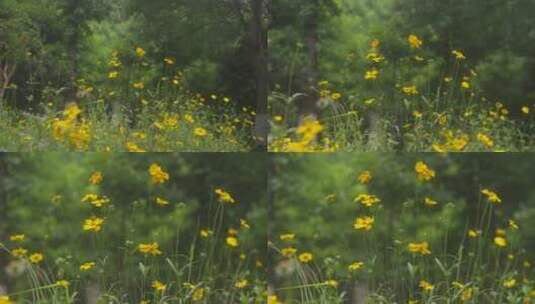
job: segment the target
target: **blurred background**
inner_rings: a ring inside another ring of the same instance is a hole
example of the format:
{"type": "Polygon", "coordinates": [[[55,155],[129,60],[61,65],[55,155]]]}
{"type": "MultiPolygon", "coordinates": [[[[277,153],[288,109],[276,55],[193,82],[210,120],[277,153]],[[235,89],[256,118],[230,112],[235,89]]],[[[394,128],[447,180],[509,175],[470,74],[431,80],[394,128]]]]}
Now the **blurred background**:
{"type": "MultiPolygon", "coordinates": [[[[0,70],[12,75],[1,79],[1,94],[9,104],[28,111],[40,109],[46,103],[62,104],[63,99],[70,103],[73,99],[72,86],[95,88],[95,92],[85,91],[86,95],[96,95],[101,91],[114,86],[109,84],[108,74],[112,57],[124,63],[122,73],[155,84],[174,77],[189,91],[206,95],[219,94],[232,98],[235,108],[255,106],[255,80],[250,25],[250,9],[248,1],[216,1],[212,0],[182,1],[159,0],[155,1],[125,0],[115,1],[105,0],[75,1],[71,0],[23,1],[7,0],[0,3],[0,70]],[[135,49],[140,47],[146,60],[141,70],[132,68],[132,63],[136,61],[135,49]],[[180,70],[180,77],[175,77],[175,71],[180,70]],[[165,63],[162,58],[169,58],[165,63]]],[[[130,102],[129,107],[136,106],[130,102]]]]}
{"type": "MultiPolygon", "coordinates": [[[[479,75],[469,75],[472,87],[480,88],[491,102],[500,101],[510,108],[517,109],[535,98],[535,58],[532,51],[535,41],[535,19],[531,13],[535,8],[535,3],[530,0],[482,0],[460,1],[426,0],[388,0],[366,1],[340,0],[275,0],[273,4],[273,26],[270,32],[270,55],[273,74],[272,79],[276,92],[288,95],[308,90],[310,77],[317,81],[328,80],[332,85],[331,89],[352,96],[350,101],[357,103],[373,96],[379,99],[374,85],[363,79],[370,60],[366,60],[372,39],[378,39],[381,51],[389,65],[381,70],[381,75],[393,88],[397,75],[405,75],[403,81],[417,85],[423,93],[436,94],[436,88],[444,76],[457,63],[450,59],[452,49],[463,51],[470,68],[479,75]],[[405,45],[410,34],[421,37],[425,51],[419,54],[420,59],[406,62],[401,59],[410,55],[405,45]],[[428,64],[425,69],[418,69],[424,62],[428,64]],[[406,68],[408,62],[413,68],[406,68]],[[311,58],[316,58],[316,62],[311,62],[311,58]]],[[[389,92],[384,92],[389,102],[393,102],[389,92]]]]}
{"type": "MultiPolygon", "coordinates": [[[[274,261],[270,274],[270,286],[283,301],[305,303],[308,296],[320,303],[407,303],[411,298],[426,303],[449,299],[461,303],[460,299],[442,289],[457,290],[449,285],[454,280],[474,287],[471,303],[491,303],[500,293],[496,288],[504,277],[515,277],[517,284],[524,283],[526,292],[533,290],[533,270],[531,266],[535,260],[535,228],[532,221],[535,214],[534,163],[532,154],[439,154],[338,153],[309,155],[276,155],[271,163],[272,177],[270,183],[273,198],[269,214],[270,228],[270,256],[274,261]],[[436,283],[434,294],[446,298],[417,297],[419,278],[436,283]],[[414,165],[421,160],[436,173],[434,178],[426,183],[418,180],[414,165]],[[421,257],[406,250],[409,243],[420,243],[426,241],[432,254],[421,257]],[[382,201],[369,208],[353,200],[360,194],[374,194],[382,201]],[[354,229],[355,218],[366,216],[375,218],[370,231],[354,229]],[[482,188],[494,191],[501,199],[501,204],[491,204],[481,192],[482,188]],[[499,248],[493,242],[493,238],[500,235],[507,237],[507,247],[499,248]],[[312,263],[297,263],[299,255],[306,252],[313,254],[312,263]],[[372,175],[368,183],[359,182],[358,176],[366,170],[372,175]],[[297,248],[293,259],[281,253],[284,248],[297,248]],[[356,271],[349,270],[347,266],[358,260],[364,264],[356,271]],[[338,290],[322,286],[327,280],[335,280],[338,290]],[[475,287],[482,291],[487,288],[488,296],[475,296],[475,287]],[[467,236],[470,228],[478,233],[474,238],[467,236]],[[284,239],[284,234],[294,234],[294,238],[284,239]],[[426,197],[436,201],[430,204],[426,203],[426,197]],[[473,263],[472,259],[478,259],[482,262],[473,263]],[[442,271],[436,260],[444,266],[442,271]]],[[[512,303],[523,298],[524,293],[520,291],[511,299],[500,303],[512,303]]]]}
{"type": "MultiPolygon", "coordinates": [[[[100,293],[108,292],[131,303],[141,300],[141,293],[152,292],[144,289],[155,277],[164,282],[174,280],[180,287],[180,276],[172,271],[166,258],[148,258],[137,251],[138,244],[157,242],[165,257],[177,262],[176,267],[184,272],[195,258],[194,267],[185,273],[190,283],[202,282],[211,289],[205,289],[205,299],[209,302],[208,290],[234,288],[234,275],[248,278],[250,287],[262,280],[262,265],[265,261],[265,231],[266,221],[265,212],[266,156],[254,154],[186,154],[54,153],[24,154],[0,154],[0,183],[2,187],[0,203],[0,241],[11,250],[20,247],[27,249],[28,253],[39,252],[45,256],[40,266],[51,280],[64,279],[71,281],[71,289],[79,291],[83,300],[89,287],[98,288],[100,293]],[[96,233],[82,231],[83,221],[94,214],[105,219],[102,230],[96,233]],[[163,184],[153,185],[148,169],[154,162],[169,174],[169,180],[163,184]],[[100,209],[80,201],[87,192],[107,196],[111,201],[100,209]],[[234,250],[225,244],[225,235],[230,227],[238,231],[239,246],[234,250]],[[237,203],[224,206],[213,192],[218,187],[230,193],[237,203]],[[81,273],[78,266],[88,261],[97,262],[96,270],[90,273],[81,273]],[[102,172],[103,181],[97,185],[90,184],[89,179],[94,171],[102,172]],[[25,234],[23,242],[10,241],[11,235],[25,234]],[[168,205],[160,206],[154,202],[157,196],[169,201],[168,205]],[[211,230],[208,238],[200,238],[200,229],[211,230]]],[[[31,289],[35,283],[24,263],[2,250],[0,254],[0,287],[9,294],[31,289]]],[[[212,293],[222,301],[225,297],[212,293]]]]}

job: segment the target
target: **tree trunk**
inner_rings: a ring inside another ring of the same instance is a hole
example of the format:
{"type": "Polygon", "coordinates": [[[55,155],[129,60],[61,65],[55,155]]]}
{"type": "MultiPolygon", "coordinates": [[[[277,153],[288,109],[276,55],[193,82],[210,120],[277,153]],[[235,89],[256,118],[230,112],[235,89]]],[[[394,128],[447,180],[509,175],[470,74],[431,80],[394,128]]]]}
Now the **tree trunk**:
{"type": "Polygon", "coordinates": [[[72,32],[67,38],[68,53],[67,54],[70,63],[69,78],[68,89],[66,92],[66,98],[67,103],[76,102],[78,98],[77,93],[77,86],[76,82],[79,73],[78,68],[78,47],[80,40],[80,21],[74,16],[77,16],[77,10],[79,5],[77,0],[69,0],[66,12],[71,19],[69,23],[71,28],[72,32]]]}
{"type": "Polygon", "coordinates": [[[367,143],[369,151],[375,151],[380,150],[383,146],[384,142],[380,142],[384,139],[384,134],[382,129],[381,122],[379,115],[375,110],[371,110],[368,115],[368,120],[369,127],[367,137],[367,143]]]}
{"type": "Polygon", "coordinates": [[[102,292],[98,284],[94,282],[90,282],[86,288],[85,289],[85,299],[87,304],[97,304],[102,294],[102,292]]]}
{"type": "Polygon", "coordinates": [[[255,72],[256,88],[256,112],[254,132],[255,144],[260,147],[267,147],[267,138],[269,130],[267,107],[268,91],[268,73],[267,50],[268,43],[267,38],[267,30],[264,20],[264,0],[252,0],[252,10],[251,31],[253,55],[253,63],[255,72]]]}
{"type": "Polygon", "coordinates": [[[350,304],[366,304],[367,292],[367,287],[363,284],[357,282],[353,284],[352,297],[352,303],[350,304]]]}
{"type": "MultiPolygon", "coordinates": [[[[7,203],[8,198],[7,189],[6,183],[8,174],[7,170],[6,153],[0,153],[0,240],[5,240],[8,238],[6,225],[7,203]]],[[[4,274],[4,270],[9,261],[8,256],[0,248],[0,273],[4,274]]],[[[9,285],[9,277],[4,275],[0,275],[3,279],[0,283],[0,295],[2,292],[6,293],[9,285]]]]}
{"type": "Polygon", "coordinates": [[[74,102],[78,99],[77,92],[77,87],[76,82],[78,73],[77,56],[77,51],[76,42],[71,42],[69,47],[68,56],[71,67],[69,71],[68,88],[66,92],[66,98],[67,103],[74,102]]]}
{"type": "Polygon", "coordinates": [[[2,102],[4,98],[5,94],[6,91],[16,70],[18,64],[14,63],[14,64],[10,66],[6,61],[1,67],[0,65],[0,102],[2,102]]]}
{"type": "Polygon", "coordinates": [[[274,204],[275,196],[273,186],[273,179],[276,172],[274,154],[268,155],[268,159],[267,190],[267,239],[268,243],[267,250],[268,250],[266,267],[267,265],[267,276],[268,294],[273,295],[277,285],[275,273],[275,261],[273,258],[273,254],[270,254],[271,249],[269,243],[274,239],[274,235],[275,211],[274,204]]]}
{"type": "Polygon", "coordinates": [[[0,106],[4,99],[5,92],[7,89],[7,82],[6,84],[5,82],[1,84],[0,91],[0,106]]]}
{"type": "Polygon", "coordinates": [[[317,104],[319,97],[317,86],[319,75],[318,43],[319,39],[318,34],[319,4],[318,0],[311,0],[309,5],[311,12],[306,18],[305,23],[305,43],[307,50],[308,61],[305,73],[306,81],[306,97],[300,102],[299,109],[300,124],[304,118],[309,117],[316,119],[318,114],[317,104]]]}

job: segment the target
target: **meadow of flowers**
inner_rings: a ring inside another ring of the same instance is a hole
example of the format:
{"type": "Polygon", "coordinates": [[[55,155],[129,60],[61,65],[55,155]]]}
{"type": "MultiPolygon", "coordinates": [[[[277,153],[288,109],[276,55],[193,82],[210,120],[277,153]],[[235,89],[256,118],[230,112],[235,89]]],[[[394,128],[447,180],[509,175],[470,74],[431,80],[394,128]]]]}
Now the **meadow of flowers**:
{"type": "Polygon", "coordinates": [[[506,151],[532,151],[535,143],[534,102],[527,97],[523,105],[512,108],[507,107],[507,100],[491,99],[479,86],[480,71],[473,65],[461,49],[451,49],[448,57],[440,58],[428,53],[424,39],[412,34],[405,39],[402,51],[383,50],[382,41],[375,39],[370,40],[368,50],[347,55],[347,62],[340,63],[342,68],[364,62],[350,78],[342,75],[338,78],[350,80],[331,82],[327,79],[318,82],[315,89],[319,97],[317,104],[319,117],[301,118],[296,117],[295,104],[302,94],[291,95],[275,91],[272,95],[270,105],[272,130],[269,149],[274,152],[355,151],[431,151],[435,152],[506,151]],[[294,128],[298,119],[305,122],[294,128]],[[337,85],[344,87],[337,90],[337,85]]]}
{"type": "Polygon", "coordinates": [[[535,104],[535,17],[535,0],[381,0],[367,1],[345,0],[119,0],[0,0],[0,304],[503,304],[535,304],[535,161],[535,104]]]}
{"type": "MultiPolygon", "coordinates": [[[[59,156],[55,154],[44,158],[62,162],[75,180],[62,179],[51,183],[45,177],[55,180],[57,176],[51,171],[34,169],[33,187],[39,188],[41,200],[26,208],[19,203],[31,197],[17,191],[7,193],[7,204],[4,208],[0,245],[0,264],[2,268],[0,281],[0,304],[25,303],[256,303],[266,303],[264,245],[259,225],[245,200],[221,184],[213,187],[202,185],[196,186],[209,200],[205,201],[184,195],[183,185],[195,178],[193,173],[185,174],[186,164],[176,168],[176,163],[166,160],[169,167],[147,158],[128,169],[111,165],[105,161],[88,160],[94,167],[65,162],[71,156],[59,156]],[[121,187],[131,188],[132,197],[121,192],[121,187]],[[50,197],[44,195],[49,191],[58,191],[50,197]]],[[[9,170],[7,179],[15,181],[26,178],[27,174],[9,170]]],[[[88,164],[86,157],[80,157],[77,162],[88,164]]],[[[121,157],[111,157],[108,161],[118,162],[121,157]]],[[[222,180],[223,184],[237,186],[231,182],[222,180]]],[[[47,165],[36,162],[41,168],[47,165]]]]}
{"type": "Polygon", "coordinates": [[[519,182],[532,168],[518,172],[522,176],[512,181],[498,174],[505,172],[494,162],[507,161],[513,166],[524,165],[529,157],[477,159],[482,155],[463,158],[459,156],[447,157],[425,155],[405,157],[381,156],[366,154],[348,154],[344,156],[306,156],[280,158],[274,183],[276,224],[269,242],[270,253],[275,256],[276,262],[268,303],[522,303],[535,303],[534,256],[531,221],[534,211],[533,190],[521,188],[534,181],[519,182]],[[497,175],[483,176],[491,171],[497,175]],[[456,183],[459,189],[450,189],[456,183]]]}
{"type": "Polygon", "coordinates": [[[49,150],[70,151],[122,151],[135,152],[154,151],[158,152],[171,151],[246,151],[254,144],[251,131],[256,114],[254,110],[246,107],[236,110],[235,101],[221,94],[215,93],[206,93],[202,94],[191,92],[187,89],[187,80],[175,66],[176,60],[171,57],[162,58],[160,62],[154,62],[147,58],[147,53],[142,47],[137,47],[132,50],[121,53],[115,51],[110,54],[105,77],[91,80],[81,78],[77,80],[77,98],[73,101],[63,102],[64,89],[46,88],[41,93],[41,102],[33,109],[22,110],[3,102],[0,108],[0,151],[45,151],[49,150]],[[162,76],[156,76],[158,68],[166,71],[162,76]]]}

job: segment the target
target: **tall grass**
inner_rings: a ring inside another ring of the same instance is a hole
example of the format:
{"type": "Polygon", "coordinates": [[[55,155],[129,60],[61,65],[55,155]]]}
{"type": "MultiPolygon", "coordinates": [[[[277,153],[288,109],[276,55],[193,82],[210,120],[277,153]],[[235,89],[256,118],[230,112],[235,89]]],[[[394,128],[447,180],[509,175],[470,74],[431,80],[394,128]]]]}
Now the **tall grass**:
{"type": "Polygon", "coordinates": [[[16,93],[0,102],[0,150],[13,151],[41,151],[45,150],[76,151],[127,151],[132,152],[153,151],[157,152],[174,151],[246,151],[253,145],[252,131],[256,113],[252,108],[244,107],[239,108],[237,101],[216,92],[194,93],[188,87],[188,79],[176,68],[174,59],[165,57],[163,62],[157,63],[146,58],[145,51],[139,52],[111,53],[108,66],[102,67],[108,72],[97,77],[93,75],[91,79],[79,78],[72,89],[47,87],[33,88],[40,91],[38,100],[33,99],[29,105],[17,104],[16,93]],[[67,109],[73,105],[82,111],[72,117],[69,130],[59,133],[57,125],[64,121],[67,109]],[[69,91],[75,91],[77,97],[67,96],[69,91]]]}
{"type": "Polygon", "coordinates": [[[319,227],[314,230],[328,231],[350,236],[346,241],[353,245],[341,243],[337,235],[335,243],[324,236],[313,240],[299,236],[298,227],[317,225],[318,219],[296,223],[289,222],[278,227],[295,232],[291,238],[285,238],[283,234],[270,241],[270,251],[277,261],[273,303],[319,303],[384,304],[407,303],[413,304],[454,303],[535,303],[535,283],[533,279],[532,248],[520,247],[522,228],[514,220],[503,217],[503,207],[499,194],[483,188],[474,190],[479,192],[477,201],[471,203],[476,214],[469,214],[462,203],[441,203],[437,206],[430,204],[425,207],[417,207],[414,202],[422,201],[421,194],[415,193],[416,197],[408,199],[400,211],[394,211],[394,206],[384,205],[364,207],[354,203],[359,216],[366,214],[374,219],[368,230],[355,228],[345,221],[330,215],[324,221],[331,227],[319,227]],[[301,258],[306,251],[314,258],[309,260],[301,258]],[[348,257],[359,260],[361,264],[357,266],[348,257]],[[357,248],[353,247],[356,241],[361,245],[357,248]]]}
{"type": "MultiPolygon", "coordinates": [[[[18,267],[12,279],[17,289],[6,294],[13,303],[42,303],[46,304],[85,303],[180,303],[222,303],[235,304],[264,303],[266,298],[264,273],[261,259],[263,255],[256,246],[257,241],[248,235],[248,229],[259,229],[253,225],[245,227],[241,219],[229,218],[228,206],[215,198],[201,217],[206,218],[210,226],[204,226],[205,221],[197,220],[197,227],[182,227],[180,222],[176,222],[176,227],[151,227],[151,229],[167,229],[176,230],[176,234],[167,241],[158,241],[164,234],[153,233],[151,240],[140,240],[136,235],[137,229],[145,229],[136,225],[136,219],[142,218],[147,212],[155,212],[146,206],[133,207],[121,223],[104,223],[104,230],[95,233],[89,246],[78,250],[88,250],[95,259],[90,262],[96,263],[89,269],[84,271],[79,265],[88,261],[79,260],[80,252],[70,252],[63,256],[57,256],[54,261],[47,253],[50,248],[37,248],[45,257],[44,261],[33,263],[30,253],[17,254],[15,250],[25,247],[35,248],[29,235],[25,241],[8,240],[0,245],[0,250],[12,257],[9,267],[18,267]],[[105,242],[101,235],[107,233],[106,225],[123,225],[129,228],[113,242],[105,242]],[[138,244],[149,242],[163,245],[158,248],[161,254],[142,253],[138,244]],[[231,235],[239,239],[239,244],[232,246],[224,240],[231,235]],[[158,289],[156,280],[165,287],[158,289]]],[[[107,221],[111,220],[112,216],[108,214],[107,221]]]]}
{"type": "MultiPolygon", "coordinates": [[[[528,98],[521,104],[487,95],[479,86],[479,72],[460,50],[452,50],[449,58],[431,58],[424,46],[407,44],[406,49],[398,50],[401,55],[388,55],[392,50],[382,50],[380,40],[373,39],[368,50],[360,50],[362,57],[357,66],[350,62],[352,76],[343,81],[331,83],[329,79],[322,80],[314,87],[320,97],[317,103],[320,124],[323,128],[315,140],[301,151],[431,151],[435,152],[506,151],[532,151],[535,146],[535,104],[528,98]]],[[[291,152],[296,149],[294,143],[301,141],[297,113],[299,100],[303,94],[294,92],[286,93],[276,90],[270,98],[273,131],[270,140],[270,150],[276,152],[291,152]]]]}

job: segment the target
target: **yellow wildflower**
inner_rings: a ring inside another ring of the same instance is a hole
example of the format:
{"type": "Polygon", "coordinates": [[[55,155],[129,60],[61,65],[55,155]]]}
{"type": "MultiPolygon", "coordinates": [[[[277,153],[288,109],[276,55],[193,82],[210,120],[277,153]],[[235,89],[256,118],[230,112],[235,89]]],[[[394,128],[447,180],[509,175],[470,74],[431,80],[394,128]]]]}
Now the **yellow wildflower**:
{"type": "Polygon", "coordinates": [[[482,143],[488,148],[490,149],[491,148],[494,146],[494,142],[489,136],[482,133],[478,133],[477,135],[477,139],[482,143]]]}
{"type": "Polygon", "coordinates": [[[137,47],[135,51],[136,52],[136,56],[140,57],[141,58],[145,56],[146,52],[143,48],[139,47],[137,47]]]}
{"type": "Polygon", "coordinates": [[[486,196],[488,201],[492,203],[498,204],[502,202],[501,198],[499,197],[497,193],[492,191],[488,189],[483,189],[482,188],[481,193],[486,196]]]}
{"type": "Polygon", "coordinates": [[[18,257],[18,258],[26,256],[28,251],[25,249],[20,247],[15,249],[14,248],[11,252],[11,255],[14,257],[18,257]]]}
{"type": "Polygon", "coordinates": [[[167,65],[174,65],[176,61],[175,60],[175,59],[170,57],[166,57],[165,56],[164,61],[167,65]]]}
{"type": "Polygon", "coordinates": [[[192,296],[192,300],[195,301],[199,301],[203,299],[204,297],[204,292],[205,292],[204,288],[197,288],[194,292],[192,296]]]}
{"type": "Polygon", "coordinates": [[[34,264],[39,264],[44,258],[43,254],[39,253],[34,253],[29,256],[29,258],[30,262],[34,264]]]}
{"type": "Polygon", "coordinates": [[[169,201],[166,200],[162,198],[158,197],[156,197],[156,201],[155,201],[157,205],[162,207],[168,205],[169,205],[169,201]]]}
{"type": "Polygon", "coordinates": [[[366,55],[367,59],[375,63],[380,63],[385,60],[385,57],[378,53],[374,52],[370,52],[367,56],[366,55]]]}
{"type": "Polygon", "coordinates": [[[367,207],[371,207],[376,204],[382,201],[377,197],[375,195],[363,194],[359,194],[354,200],[354,201],[359,202],[367,207]]]}
{"type": "Polygon", "coordinates": [[[439,203],[438,202],[428,197],[425,197],[424,202],[425,205],[431,207],[435,206],[439,203]]]}
{"type": "Polygon", "coordinates": [[[472,238],[477,238],[481,233],[481,231],[479,230],[470,229],[468,232],[468,236],[472,238]]]}
{"type": "Polygon", "coordinates": [[[236,281],[234,286],[239,289],[242,289],[248,286],[248,280],[246,279],[242,279],[238,281],[236,281]]]}
{"type": "Polygon", "coordinates": [[[297,127],[296,133],[302,136],[303,138],[303,142],[308,143],[315,139],[316,135],[320,133],[324,128],[318,121],[310,117],[305,119],[304,120],[298,128],[297,127]]]}
{"type": "Polygon", "coordinates": [[[151,286],[158,292],[164,292],[166,289],[166,284],[164,284],[158,280],[154,280],[151,286]]]}
{"type": "Polygon", "coordinates": [[[215,193],[218,197],[218,201],[222,203],[233,204],[237,203],[236,202],[234,198],[232,197],[230,193],[220,188],[218,188],[214,190],[215,193]]]}
{"type": "Polygon", "coordinates": [[[366,71],[365,76],[364,75],[365,80],[373,80],[377,79],[379,75],[379,71],[376,69],[371,69],[373,70],[366,71]]]}
{"type": "Polygon", "coordinates": [[[101,231],[103,223],[104,223],[104,220],[105,219],[94,216],[90,218],[85,220],[83,226],[83,230],[86,231],[98,232],[101,231]]]}
{"type": "Polygon", "coordinates": [[[520,229],[519,228],[519,227],[514,220],[510,219],[509,218],[508,223],[509,227],[514,230],[520,229]]]}
{"type": "Polygon", "coordinates": [[[103,179],[103,176],[101,172],[100,171],[97,171],[93,172],[89,179],[90,184],[97,185],[101,183],[103,179]]]}
{"type": "Polygon", "coordinates": [[[353,225],[354,229],[359,230],[363,230],[368,231],[372,229],[374,221],[374,217],[365,216],[367,217],[362,217],[356,218],[356,219],[353,225]]]}
{"type": "Polygon", "coordinates": [[[163,183],[168,180],[169,180],[169,174],[162,169],[158,164],[154,163],[150,165],[149,172],[150,176],[151,174],[152,182],[155,184],[159,184],[163,183]]]}
{"type": "Polygon", "coordinates": [[[108,73],[108,78],[111,79],[115,79],[119,76],[119,72],[117,71],[112,71],[108,73]]]}
{"type": "Polygon", "coordinates": [[[136,89],[140,89],[138,90],[144,89],[145,86],[143,82],[136,82],[131,85],[136,89]]]}
{"type": "Polygon", "coordinates": [[[294,240],[295,238],[295,234],[291,233],[286,233],[288,234],[281,234],[280,236],[280,240],[285,241],[294,240]]]}
{"type": "Polygon", "coordinates": [[[431,254],[431,250],[430,252],[429,247],[428,242],[422,242],[420,243],[409,243],[408,248],[409,251],[415,253],[419,253],[422,255],[427,255],[431,254]]]}
{"type": "Polygon", "coordinates": [[[138,251],[145,254],[149,254],[154,256],[161,255],[162,253],[159,249],[159,244],[156,242],[152,242],[154,243],[142,243],[138,245],[138,251]]]}
{"type": "Polygon", "coordinates": [[[87,271],[91,269],[95,266],[95,262],[85,262],[87,263],[83,263],[79,268],[83,271],[87,271]]]}
{"type": "Polygon", "coordinates": [[[206,238],[207,238],[211,235],[214,234],[212,233],[214,232],[209,229],[201,229],[200,232],[201,237],[206,238]]]}
{"type": "Polygon", "coordinates": [[[508,279],[503,282],[503,286],[506,288],[513,288],[516,284],[516,279],[512,278],[511,278],[509,279],[508,279]]]}
{"type": "Polygon", "coordinates": [[[284,248],[281,250],[281,254],[286,257],[290,257],[294,255],[297,251],[297,249],[292,247],[286,247],[288,248],[284,248]]]}
{"type": "Polygon", "coordinates": [[[268,297],[267,304],[281,304],[283,303],[279,301],[277,296],[275,295],[269,295],[268,297]]]}
{"type": "Polygon", "coordinates": [[[468,301],[472,298],[473,294],[473,288],[469,287],[469,288],[464,289],[462,293],[461,294],[461,299],[463,302],[467,302],[468,301]]]}
{"type": "Polygon", "coordinates": [[[460,51],[458,50],[454,50],[453,49],[452,54],[455,55],[456,59],[459,60],[464,60],[466,59],[465,55],[460,51]]]}
{"type": "Polygon", "coordinates": [[[0,298],[0,304],[15,304],[15,302],[11,301],[9,297],[10,296],[5,296],[1,295],[0,298]]]}
{"type": "Polygon", "coordinates": [[[417,49],[419,48],[423,45],[423,41],[417,36],[413,34],[409,35],[408,39],[407,39],[412,49],[413,48],[417,49]]]}
{"type": "Polygon", "coordinates": [[[74,103],[69,103],[65,108],[63,112],[63,114],[68,121],[71,121],[76,119],[81,112],[80,108],[74,103]]]}
{"type": "Polygon", "coordinates": [[[239,242],[237,238],[232,236],[228,236],[226,239],[226,243],[229,247],[233,247],[234,248],[239,246],[239,242]]]}
{"type": "Polygon", "coordinates": [[[499,247],[506,247],[507,245],[507,241],[504,237],[498,236],[497,235],[494,239],[494,244],[499,247]]]}
{"type": "Polygon", "coordinates": [[[191,114],[185,114],[184,116],[184,120],[189,124],[191,124],[195,122],[195,120],[191,114]]]}
{"type": "Polygon", "coordinates": [[[331,95],[331,99],[334,101],[339,101],[337,100],[341,99],[342,95],[339,93],[334,93],[331,95]]]}
{"type": "Polygon", "coordinates": [[[81,201],[84,202],[88,202],[98,208],[99,208],[108,203],[109,203],[110,200],[105,196],[100,197],[97,195],[93,193],[89,193],[85,195],[84,196],[81,201]]]}
{"type": "Polygon", "coordinates": [[[55,282],[55,285],[65,288],[68,288],[70,284],[67,280],[59,280],[55,282]]]}
{"type": "Polygon", "coordinates": [[[434,286],[430,283],[424,280],[421,280],[419,283],[419,287],[423,289],[425,291],[432,291],[434,288],[434,286]]]}
{"type": "Polygon", "coordinates": [[[240,227],[243,229],[250,229],[250,226],[248,222],[244,219],[240,219],[240,227]]]}
{"type": "Polygon", "coordinates": [[[357,178],[359,182],[359,183],[363,184],[367,184],[372,180],[372,176],[370,171],[366,170],[366,171],[361,172],[357,178]]]}
{"type": "Polygon", "coordinates": [[[416,170],[418,180],[423,181],[428,181],[434,178],[435,176],[435,171],[429,168],[424,162],[420,161],[416,163],[415,168],[415,172],[416,170]]]}
{"type": "Polygon", "coordinates": [[[298,257],[299,261],[303,263],[308,263],[313,260],[313,256],[312,254],[308,252],[303,252],[305,253],[301,253],[298,257]]]}
{"type": "Polygon", "coordinates": [[[23,241],[25,239],[25,235],[23,234],[15,234],[17,235],[12,235],[9,237],[10,241],[16,242],[23,241]]]}
{"type": "Polygon", "coordinates": [[[324,284],[331,287],[336,288],[338,287],[338,282],[335,280],[331,280],[333,279],[329,280],[328,280],[324,282],[324,284]]]}
{"type": "Polygon", "coordinates": [[[403,93],[409,96],[413,95],[417,95],[420,93],[415,85],[411,85],[409,86],[403,86],[401,89],[403,93]]]}
{"type": "Polygon", "coordinates": [[[351,271],[356,271],[363,267],[364,263],[362,262],[357,261],[355,262],[354,262],[348,266],[348,270],[351,271]]]}
{"type": "Polygon", "coordinates": [[[199,137],[203,137],[207,136],[208,133],[207,133],[206,129],[200,127],[196,127],[198,128],[195,128],[193,133],[194,133],[195,136],[199,137]]]}

